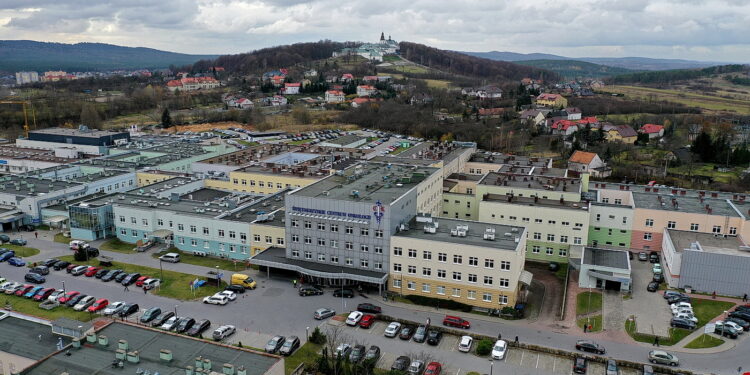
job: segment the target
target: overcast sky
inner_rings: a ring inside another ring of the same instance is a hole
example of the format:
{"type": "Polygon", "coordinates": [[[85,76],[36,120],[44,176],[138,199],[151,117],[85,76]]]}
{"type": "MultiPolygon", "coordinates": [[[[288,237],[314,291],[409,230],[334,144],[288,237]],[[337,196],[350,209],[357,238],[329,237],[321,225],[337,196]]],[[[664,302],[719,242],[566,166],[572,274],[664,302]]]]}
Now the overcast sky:
{"type": "Polygon", "coordinates": [[[375,41],[382,31],[399,41],[412,41],[446,49],[477,51],[543,52],[575,57],[613,57],[636,56],[722,61],[750,62],[750,0],[420,0],[272,0],[264,1],[242,0],[0,0],[0,39],[25,39],[61,42],[100,42],[131,46],[141,46],[186,53],[205,54],[239,53],[270,46],[321,39],[375,41]]]}

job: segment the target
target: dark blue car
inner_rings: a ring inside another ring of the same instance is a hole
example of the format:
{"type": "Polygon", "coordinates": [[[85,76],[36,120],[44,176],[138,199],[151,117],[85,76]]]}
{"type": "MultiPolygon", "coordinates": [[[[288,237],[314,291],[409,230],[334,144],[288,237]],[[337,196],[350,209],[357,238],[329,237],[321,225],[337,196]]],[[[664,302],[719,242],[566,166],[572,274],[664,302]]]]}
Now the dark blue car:
{"type": "Polygon", "coordinates": [[[11,257],[13,258],[8,259],[8,264],[17,267],[22,267],[26,265],[26,262],[20,258],[16,257],[11,257]]]}
{"type": "Polygon", "coordinates": [[[10,251],[6,252],[1,255],[0,256],[0,262],[2,262],[6,261],[15,256],[15,255],[14,251],[10,251]]]}

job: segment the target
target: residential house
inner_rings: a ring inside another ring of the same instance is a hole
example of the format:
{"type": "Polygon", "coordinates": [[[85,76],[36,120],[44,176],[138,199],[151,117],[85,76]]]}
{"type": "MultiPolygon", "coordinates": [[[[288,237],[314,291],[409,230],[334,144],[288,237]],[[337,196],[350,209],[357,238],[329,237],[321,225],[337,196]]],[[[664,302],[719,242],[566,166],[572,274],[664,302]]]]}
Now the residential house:
{"type": "Polygon", "coordinates": [[[167,83],[167,87],[172,93],[178,90],[185,91],[191,91],[203,89],[211,89],[216,88],[220,86],[220,82],[212,77],[182,77],[184,78],[168,81],[167,83]]]}
{"type": "Polygon", "coordinates": [[[378,76],[364,76],[363,79],[364,82],[378,82],[378,76]]]}
{"type": "Polygon", "coordinates": [[[362,97],[367,96],[371,96],[378,92],[378,91],[374,86],[368,85],[358,85],[356,90],[357,92],[357,96],[362,97]]]}
{"type": "Polygon", "coordinates": [[[601,158],[595,153],[580,151],[575,151],[568,160],[568,170],[583,173],[588,173],[595,177],[607,177],[611,172],[611,168],[608,168],[601,158]]]}
{"type": "Polygon", "coordinates": [[[286,78],[286,76],[284,75],[275,75],[270,78],[270,82],[276,87],[283,85],[286,78]]]}
{"type": "Polygon", "coordinates": [[[557,135],[561,135],[568,136],[574,133],[579,130],[579,125],[577,122],[568,120],[558,120],[551,125],[552,133],[557,135]]]}
{"type": "Polygon", "coordinates": [[[504,108],[480,108],[478,111],[479,116],[482,118],[499,118],[503,115],[504,111],[504,108]]]}
{"type": "Polygon", "coordinates": [[[580,108],[574,107],[569,107],[564,110],[566,112],[568,121],[569,120],[580,120],[582,117],[582,112],[580,108]]]}
{"type": "Polygon", "coordinates": [[[662,125],[652,124],[644,124],[637,132],[643,134],[648,134],[649,139],[658,138],[662,137],[664,134],[664,128],[662,125]]]}
{"type": "Polygon", "coordinates": [[[567,107],[567,99],[559,94],[543,93],[536,97],[536,104],[538,105],[555,108],[562,108],[567,107]]]}
{"type": "Polygon", "coordinates": [[[482,99],[500,99],[502,96],[502,89],[496,86],[492,85],[488,85],[477,88],[463,88],[461,92],[465,95],[482,99]]]}
{"type": "Polygon", "coordinates": [[[424,93],[420,93],[413,95],[410,99],[410,103],[411,105],[422,104],[429,104],[433,102],[433,98],[429,95],[424,93]]]}
{"type": "Polygon", "coordinates": [[[280,106],[287,105],[288,103],[287,99],[283,96],[279,95],[275,95],[271,97],[266,97],[262,99],[261,100],[264,106],[280,106]]]}
{"type": "Polygon", "coordinates": [[[345,98],[345,93],[344,95],[343,91],[337,90],[329,90],[325,92],[325,99],[326,103],[339,103],[344,102],[345,98]]]}
{"type": "Polygon", "coordinates": [[[344,73],[343,75],[342,73],[341,79],[340,77],[341,82],[349,82],[354,80],[354,76],[350,73],[344,73]]]}
{"type": "Polygon", "coordinates": [[[244,109],[253,108],[254,104],[250,99],[245,98],[241,98],[235,101],[235,107],[242,109],[244,109]]]}
{"type": "Polygon", "coordinates": [[[372,103],[377,102],[382,100],[378,98],[360,97],[356,98],[351,101],[351,105],[353,108],[357,108],[368,103],[372,103]]]}
{"type": "Polygon", "coordinates": [[[300,91],[301,83],[285,83],[285,88],[284,86],[283,93],[286,95],[296,95],[300,93],[300,91]]]}
{"type": "Polygon", "coordinates": [[[618,125],[610,127],[605,134],[606,139],[611,142],[619,142],[631,144],[634,144],[637,139],[637,132],[633,128],[628,125],[618,125]]]}

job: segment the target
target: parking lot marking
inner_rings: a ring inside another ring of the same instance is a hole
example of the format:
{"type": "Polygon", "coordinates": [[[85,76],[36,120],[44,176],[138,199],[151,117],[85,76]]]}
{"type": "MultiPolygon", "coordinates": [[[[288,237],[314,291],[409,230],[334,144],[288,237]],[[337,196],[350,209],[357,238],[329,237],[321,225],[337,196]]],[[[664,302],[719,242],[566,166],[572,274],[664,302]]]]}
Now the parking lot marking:
{"type": "Polygon", "coordinates": [[[459,368],[456,373],[456,375],[459,375],[461,370],[460,368],[459,368]]]}
{"type": "Polygon", "coordinates": [[[523,365],[523,361],[525,353],[525,350],[522,350],[521,353],[521,360],[520,364],[523,365]]]}
{"type": "Polygon", "coordinates": [[[556,363],[557,357],[555,357],[553,361],[553,374],[555,371],[556,367],[556,363]]]}
{"type": "Polygon", "coordinates": [[[539,359],[540,355],[538,354],[537,353],[537,358],[535,368],[538,368],[539,364],[539,359]]]}

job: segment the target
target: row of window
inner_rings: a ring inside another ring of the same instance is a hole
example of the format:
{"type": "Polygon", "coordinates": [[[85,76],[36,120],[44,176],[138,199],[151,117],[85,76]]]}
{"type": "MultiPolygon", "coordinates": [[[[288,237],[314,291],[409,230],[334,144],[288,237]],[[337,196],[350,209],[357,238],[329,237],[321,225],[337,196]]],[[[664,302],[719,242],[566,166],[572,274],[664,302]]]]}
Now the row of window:
{"type": "MultiPolygon", "coordinates": [[[[247,254],[247,247],[230,244],[219,243],[219,250],[223,252],[227,251],[227,250],[231,253],[235,253],[238,249],[243,254],[247,254]]],[[[197,248],[199,243],[198,239],[189,239],[190,246],[197,248]]],[[[177,237],[176,239],[178,244],[185,245],[186,242],[184,237],[177,237]]],[[[130,230],[130,236],[135,238],[139,237],[137,230],[130,230]]],[[[209,249],[210,245],[209,241],[203,241],[202,247],[205,249],[209,249]]],[[[127,236],[128,231],[122,227],[120,230],[120,235],[127,236]]],[[[146,239],[148,238],[148,233],[144,232],[143,234],[143,238],[146,239]]]]}
{"type": "MultiPolygon", "coordinates": [[[[601,214],[596,213],[598,214],[595,215],[595,219],[598,223],[601,219],[601,214]]],[[[624,216],[622,218],[622,224],[627,224],[628,220],[628,218],[624,216]]],[[[608,217],[610,220],[614,220],[616,218],[615,215],[608,215],[608,217]]]]}
{"type": "MultiPolygon", "coordinates": [[[[319,231],[324,231],[329,230],[338,233],[340,228],[339,229],[339,224],[333,224],[335,223],[327,224],[324,222],[320,222],[314,223],[310,221],[303,221],[303,229],[313,229],[314,227],[319,231]]],[[[370,236],[370,229],[365,227],[360,227],[358,231],[359,236],[370,236]]],[[[344,233],[353,235],[357,232],[354,226],[344,226],[344,233]]],[[[373,230],[374,238],[383,238],[385,232],[381,229],[373,230]]],[[[300,227],[300,219],[291,219],[291,226],[296,228],[300,227]]]]}
{"type": "MultiPolygon", "coordinates": [[[[218,229],[217,232],[218,237],[224,237],[226,236],[231,239],[237,238],[238,233],[232,230],[226,231],[223,229],[218,229]]],[[[198,233],[198,229],[196,225],[189,225],[189,233],[198,233]]],[[[206,236],[210,236],[210,229],[207,227],[202,227],[202,234],[206,236]]],[[[239,232],[239,239],[243,241],[247,240],[247,234],[243,232],[239,232]]],[[[177,223],[177,231],[185,231],[185,225],[181,223],[177,223]]],[[[149,226],[149,222],[147,218],[142,218],[141,221],[143,226],[149,226]]],[[[164,227],[164,219],[157,219],[157,226],[164,227]]],[[[137,221],[136,217],[130,217],[130,222],[137,225],[137,221]]],[[[119,216],[119,220],[122,224],[126,222],[125,216],[119,216]]],[[[168,220],[168,228],[173,228],[174,224],[172,220],[168,220]]]]}
{"type": "MultiPolygon", "coordinates": [[[[567,221],[560,221],[560,226],[571,226],[571,222],[567,221]]],[[[543,224],[545,220],[537,218],[533,220],[535,224],[543,224]]],[[[557,225],[557,220],[547,220],[547,225],[557,225]]],[[[526,223],[530,223],[531,219],[527,217],[521,217],[521,221],[526,223]]],[[[583,228],[583,223],[573,223],[574,228],[583,228]]],[[[518,216],[508,216],[508,220],[514,221],[518,220],[518,216]]],[[[500,215],[499,218],[501,219],[505,219],[505,215],[500,215]]],[[[491,214],[491,218],[496,218],[496,214],[491,214]]]]}
{"type": "MultiPolygon", "coordinates": [[[[623,204],[622,203],[622,199],[618,198],[614,199],[614,204],[619,205],[623,204]]],[[[610,199],[606,197],[605,197],[601,199],[602,203],[609,203],[610,201],[610,199]]]]}
{"type": "MultiPolygon", "coordinates": [[[[483,284],[487,286],[494,286],[494,278],[491,276],[483,276],[483,284]]],[[[442,269],[436,269],[436,277],[439,279],[446,279],[447,275],[447,271],[442,269]]],[[[424,277],[432,277],[432,269],[428,267],[422,267],[422,271],[421,275],[424,277]]],[[[504,288],[509,288],[509,279],[505,278],[499,278],[499,287],[504,288]]],[[[417,267],[413,265],[407,265],[407,274],[413,275],[417,275],[417,267]]],[[[455,271],[452,274],[452,280],[457,281],[462,281],[463,276],[461,272],[455,271]]],[[[478,283],[478,275],[474,274],[468,274],[467,281],[470,283],[478,283]]],[[[393,263],[393,271],[396,273],[402,273],[402,265],[398,263],[393,263]]]]}
{"type": "MultiPolygon", "coordinates": [[[[317,238],[313,242],[313,238],[309,236],[303,236],[301,241],[305,244],[310,245],[316,244],[319,246],[328,246],[331,248],[339,248],[339,240],[328,240],[324,238],[317,238]]],[[[344,241],[344,249],[349,250],[354,250],[356,247],[355,243],[348,241],[344,241]]],[[[370,252],[370,245],[364,244],[359,244],[359,250],[363,252],[370,252]]],[[[378,254],[382,254],[383,250],[382,246],[373,246],[372,248],[374,253],[378,254]]],[[[292,234],[291,239],[292,243],[300,243],[300,236],[296,234],[292,234]]]]}
{"type": "MultiPolygon", "coordinates": [[[[547,234],[546,239],[547,242],[555,242],[557,238],[555,234],[547,234]]],[[[560,235],[559,240],[560,243],[569,243],[569,236],[565,235],[560,235]]],[[[538,232],[534,232],[532,236],[533,240],[542,240],[542,233],[538,232]]],[[[582,237],[573,237],[573,244],[578,245],[582,244],[582,237]]]]}
{"type": "MultiPolygon", "coordinates": [[[[563,248],[561,248],[557,250],[558,256],[565,257],[568,255],[568,250],[563,248]]],[[[539,254],[541,251],[541,247],[536,245],[531,247],[531,252],[534,254],[539,254]]],[[[551,256],[554,255],[555,251],[552,247],[546,247],[545,255],[551,256]]]]}
{"type": "MultiPolygon", "coordinates": [[[[722,234],[722,226],[718,225],[712,225],[712,233],[717,234],[722,234]]],[[[690,223],[690,231],[699,231],[701,226],[697,223],[690,223]]],[[[676,229],[677,225],[676,221],[667,221],[667,229],[676,229]]],[[[645,219],[645,227],[654,227],[654,220],[649,218],[645,219]]],[[[737,227],[729,227],[728,234],[731,235],[737,235],[737,227]]]]}
{"type": "MultiPolygon", "coordinates": [[[[264,236],[265,242],[267,244],[272,245],[273,243],[273,237],[271,236],[264,236]]],[[[280,237],[276,237],[276,244],[279,245],[283,246],[285,242],[284,238],[280,237]]],[[[258,234],[254,234],[253,237],[253,241],[256,242],[261,242],[261,236],[258,234]]]]}
{"type": "MultiPolygon", "coordinates": [[[[338,264],[340,260],[338,255],[333,255],[322,253],[317,253],[317,262],[329,262],[334,264],[338,264]]],[[[368,259],[360,259],[359,267],[364,268],[370,268],[370,263],[368,259]]],[[[383,270],[383,263],[379,261],[375,261],[372,268],[376,270],[383,270]]],[[[304,259],[309,260],[313,260],[313,253],[310,251],[303,251],[304,259]]],[[[354,266],[354,260],[347,256],[344,260],[344,264],[348,266],[354,266]]],[[[291,256],[295,258],[300,258],[300,251],[296,249],[291,249],[291,256]]]]}
{"type": "MultiPolygon", "coordinates": [[[[256,186],[256,181],[252,180],[233,178],[232,182],[235,185],[256,186]]],[[[270,181],[266,182],[258,180],[257,182],[257,186],[262,187],[274,188],[274,183],[270,181]]],[[[290,184],[275,183],[276,189],[280,190],[284,188],[288,188],[293,185],[290,184]]],[[[300,187],[300,185],[295,185],[296,189],[300,187]]]]}
{"type": "MultiPolygon", "coordinates": [[[[494,297],[492,293],[483,292],[481,296],[483,302],[493,302],[494,297]]],[[[503,305],[508,304],[509,299],[507,295],[501,294],[497,296],[497,302],[503,305]]],[[[477,291],[473,290],[466,290],[466,298],[472,300],[477,299],[477,291]]],[[[463,297],[461,288],[451,288],[451,297],[463,297]]],[[[423,283],[420,290],[424,293],[432,293],[432,285],[427,283],[423,283]]],[[[446,286],[437,285],[436,288],[436,295],[446,295],[446,286]]],[[[408,290],[416,290],[417,283],[413,281],[408,281],[406,286],[408,290]]],[[[398,279],[394,279],[392,284],[394,288],[402,288],[402,280],[398,279]]]]}
{"type": "MultiPolygon", "coordinates": [[[[479,257],[468,256],[468,265],[470,266],[479,267],[479,257]]],[[[446,263],[448,258],[448,253],[438,252],[437,255],[437,262],[446,263]]],[[[484,267],[490,269],[494,268],[495,259],[484,258],[484,267]]],[[[452,256],[453,264],[463,264],[463,255],[455,254],[452,256]]],[[[433,259],[433,252],[425,250],[422,253],[422,259],[429,261],[433,259]]],[[[417,259],[418,251],[415,249],[407,249],[407,257],[413,259],[417,259]]],[[[403,247],[394,247],[393,250],[392,255],[398,257],[403,256],[403,247]]],[[[510,270],[510,261],[501,261],[500,268],[502,270],[510,270]]]]}

